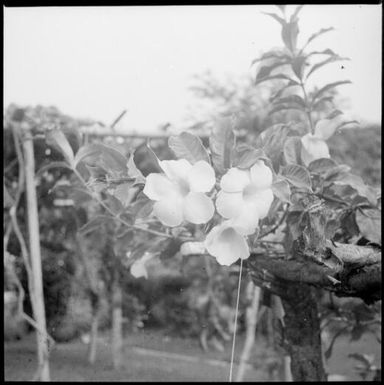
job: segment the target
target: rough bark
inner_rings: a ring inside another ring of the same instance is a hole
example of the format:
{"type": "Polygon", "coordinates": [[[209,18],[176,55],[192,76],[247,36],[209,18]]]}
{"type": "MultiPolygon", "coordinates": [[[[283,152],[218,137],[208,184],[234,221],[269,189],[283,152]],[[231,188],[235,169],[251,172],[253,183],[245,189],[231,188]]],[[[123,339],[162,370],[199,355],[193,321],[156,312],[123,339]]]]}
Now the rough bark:
{"type": "Polygon", "coordinates": [[[278,295],[282,291],[276,278],[280,280],[310,284],[333,292],[339,296],[357,297],[362,298],[365,302],[370,303],[381,299],[381,251],[371,247],[333,243],[327,240],[325,248],[317,256],[316,260],[306,254],[305,246],[297,242],[294,257],[289,258],[280,254],[271,255],[252,253],[247,262],[255,283],[267,288],[278,295]]]}
{"type": "Polygon", "coordinates": [[[292,376],[294,381],[326,381],[326,374],[323,366],[320,330],[320,323],[318,315],[318,299],[315,294],[313,288],[305,284],[291,284],[287,286],[286,295],[282,297],[282,301],[285,313],[284,320],[284,336],[286,347],[290,355],[292,376]]]}
{"type": "Polygon", "coordinates": [[[92,292],[91,299],[92,313],[92,317],[90,335],[90,341],[88,351],[88,361],[90,364],[94,364],[96,359],[97,347],[98,336],[99,314],[99,298],[97,294],[93,293],[92,292]]]}
{"type": "Polygon", "coordinates": [[[46,323],[44,299],[41,259],[39,227],[37,202],[34,177],[35,175],[35,167],[33,141],[30,131],[26,131],[23,146],[25,161],[26,191],[28,215],[28,220],[29,242],[32,272],[33,278],[33,287],[34,293],[31,293],[34,317],[37,325],[37,334],[38,372],[38,380],[43,381],[50,381],[49,358],[49,345],[48,336],[46,328],[46,323]]]}

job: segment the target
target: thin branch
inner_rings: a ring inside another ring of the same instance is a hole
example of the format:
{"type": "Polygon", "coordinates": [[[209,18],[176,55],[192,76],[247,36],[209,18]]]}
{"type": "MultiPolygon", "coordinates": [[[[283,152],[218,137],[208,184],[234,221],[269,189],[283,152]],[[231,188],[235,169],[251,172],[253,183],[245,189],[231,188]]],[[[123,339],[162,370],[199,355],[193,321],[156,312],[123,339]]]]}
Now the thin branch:
{"type": "MultiPolygon", "coordinates": [[[[96,200],[107,212],[113,216],[113,218],[117,220],[124,225],[132,229],[141,231],[146,232],[150,234],[159,236],[172,239],[175,238],[173,235],[161,232],[151,229],[141,227],[137,225],[133,225],[127,222],[117,215],[91,190],[84,179],[78,171],[74,168],[74,173],[81,182],[87,189],[90,196],[96,200]]],[[[194,237],[179,237],[178,238],[183,241],[195,241],[194,237]]]]}

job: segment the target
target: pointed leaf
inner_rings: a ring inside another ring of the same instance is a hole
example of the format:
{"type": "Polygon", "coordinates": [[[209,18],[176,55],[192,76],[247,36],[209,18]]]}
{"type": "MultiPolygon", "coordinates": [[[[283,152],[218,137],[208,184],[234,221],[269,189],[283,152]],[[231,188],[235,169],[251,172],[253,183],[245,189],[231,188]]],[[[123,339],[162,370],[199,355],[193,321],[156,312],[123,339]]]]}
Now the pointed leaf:
{"type": "Polygon", "coordinates": [[[145,177],[151,173],[164,173],[159,164],[159,160],[155,154],[152,150],[147,144],[143,144],[136,149],[133,155],[133,160],[136,167],[145,177]]]}
{"type": "Polygon", "coordinates": [[[307,41],[304,45],[305,48],[311,41],[312,41],[316,38],[322,35],[323,34],[331,31],[335,29],[332,27],[328,27],[330,28],[325,28],[321,29],[317,32],[311,35],[307,41]]]}
{"type": "Polygon", "coordinates": [[[336,62],[337,61],[341,61],[350,60],[349,58],[337,57],[339,56],[335,57],[332,56],[332,57],[326,59],[312,66],[312,67],[306,76],[306,79],[308,79],[311,74],[317,70],[330,63],[336,62]]]}
{"type": "Polygon", "coordinates": [[[281,171],[281,175],[285,177],[286,180],[296,187],[311,190],[311,180],[310,175],[307,169],[302,166],[298,165],[291,164],[283,167],[281,171]]]}
{"type": "Polygon", "coordinates": [[[247,169],[254,165],[257,160],[261,158],[264,159],[266,158],[266,155],[262,149],[257,149],[249,146],[239,149],[237,149],[234,155],[234,157],[233,166],[237,167],[241,169],[247,169]]]}
{"type": "Polygon", "coordinates": [[[112,221],[113,219],[109,216],[103,215],[99,215],[89,221],[78,230],[81,235],[85,235],[91,232],[96,232],[94,231],[100,230],[103,225],[112,221]]]}
{"type": "Polygon", "coordinates": [[[286,180],[282,179],[277,179],[272,185],[272,190],[275,196],[281,201],[287,203],[291,203],[290,200],[291,190],[289,184],[286,180]]]}
{"type": "Polygon", "coordinates": [[[202,160],[210,163],[208,154],[202,143],[200,138],[190,133],[186,132],[182,132],[179,136],[171,136],[168,141],[168,145],[179,159],[187,159],[192,165],[198,161],[202,160]]]}
{"type": "Polygon", "coordinates": [[[348,80],[342,80],[344,81],[339,81],[332,83],[328,84],[315,93],[312,99],[312,103],[322,95],[326,92],[340,85],[346,84],[350,84],[352,82],[348,80]]]}
{"type": "Polygon", "coordinates": [[[70,165],[72,166],[74,161],[74,154],[72,148],[63,132],[59,129],[53,129],[46,132],[46,143],[50,146],[54,147],[55,148],[62,154],[69,164],[70,165]]]}
{"type": "Polygon", "coordinates": [[[212,131],[209,141],[212,159],[212,163],[219,173],[223,173],[232,166],[232,164],[235,146],[235,136],[233,130],[231,119],[227,118],[219,121],[215,126],[212,131]]]}
{"type": "Polygon", "coordinates": [[[264,14],[269,16],[273,18],[277,21],[283,26],[286,24],[286,21],[282,18],[276,14],[267,12],[261,12],[264,14]]]}
{"type": "Polygon", "coordinates": [[[256,77],[256,84],[261,82],[264,78],[268,77],[273,70],[281,66],[288,64],[288,61],[284,61],[282,62],[274,63],[268,66],[262,66],[259,70],[256,77]]]}
{"type": "Polygon", "coordinates": [[[288,95],[290,96],[282,97],[275,101],[275,104],[279,103],[286,103],[290,105],[292,104],[296,104],[298,106],[302,108],[300,109],[304,109],[306,108],[306,104],[302,97],[301,97],[298,95],[288,95]]]}
{"type": "Polygon", "coordinates": [[[310,163],[308,167],[309,171],[317,173],[322,173],[327,172],[331,169],[332,169],[338,166],[336,162],[329,158],[322,158],[314,160],[310,163]]]}
{"type": "Polygon", "coordinates": [[[369,209],[364,210],[360,209],[356,211],[356,222],[359,228],[360,232],[364,237],[370,241],[381,245],[381,213],[379,210],[369,209]]]}
{"type": "Polygon", "coordinates": [[[284,156],[287,163],[296,164],[300,164],[301,162],[301,148],[302,146],[300,137],[295,136],[293,137],[289,137],[286,141],[284,145],[284,156]]]}
{"type": "Polygon", "coordinates": [[[270,80],[280,79],[284,80],[295,81],[286,75],[282,74],[277,74],[279,75],[274,75],[268,76],[264,78],[260,79],[256,81],[255,80],[255,85],[257,85],[265,81],[270,80]]]}
{"type": "Polygon", "coordinates": [[[87,160],[93,163],[98,164],[107,168],[107,171],[127,172],[127,158],[121,153],[116,149],[110,146],[100,143],[96,143],[81,147],[77,153],[75,159],[75,165],[82,161],[84,162],[87,160]]]}
{"type": "Polygon", "coordinates": [[[38,177],[45,173],[47,171],[53,168],[64,168],[71,169],[71,166],[67,163],[63,161],[53,161],[55,162],[51,162],[41,167],[36,173],[36,177],[38,177]]]}

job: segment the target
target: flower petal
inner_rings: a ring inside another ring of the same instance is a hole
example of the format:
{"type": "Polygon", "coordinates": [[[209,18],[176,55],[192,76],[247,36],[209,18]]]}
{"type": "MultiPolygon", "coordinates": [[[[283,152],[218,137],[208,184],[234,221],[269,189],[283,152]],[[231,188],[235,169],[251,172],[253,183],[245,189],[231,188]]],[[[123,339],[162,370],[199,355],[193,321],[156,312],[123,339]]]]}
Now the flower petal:
{"type": "Polygon", "coordinates": [[[184,211],[184,216],[186,220],[192,223],[197,224],[202,224],[208,222],[212,217],[214,213],[214,206],[212,200],[207,196],[203,193],[195,192],[190,192],[185,198],[183,203],[184,211]]]}
{"type": "Polygon", "coordinates": [[[228,171],[221,179],[220,184],[221,188],[226,192],[241,192],[250,182],[250,175],[248,170],[241,170],[237,168],[232,168],[228,170],[228,171]]]}
{"type": "Polygon", "coordinates": [[[219,264],[228,266],[234,263],[240,258],[245,259],[249,257],[249,248],[245,238],[232,227],[228,227],[226,223],[213,228],[206,238],[205,242],[205,246],[208,252],[217,259],[219,264]]]}
{"type": "Polygon", "coordinates": [[[192,167],[192,166],[187,160],[183,159],[178,159],[180,160],[170,160],[160,161],[159,164],[169,179],[174,180],[172,181],[186,180],[189,172],[192,167]]]}
{"type": "Polygon", "coordinates": [[[165,176],[163,174],[155,173],[150,173],[146,178],[145,188],[144,186],[143,192],[149,199],[157,201],[164,199],[169,197],[169,195],[174,193],[177,187],[165,176]]]}
{"type": "Polygon", "coordinates": [[[262,160],[258,160],[250,169],[250,173],[252,184],[253,184],[258,188],[260,189],[269,188],[272,184],[273,175],[271,169],[265,165],[265,164],[262,160]]]}
{"type": "Polygon", "coordinates": [[[255,232],[255,231],[258,226],[259,218],[259,212],[256,208],[245,205],[243,209],[238,216],[230,220],[231,225],[236,229],[236,231],[243,235],[249,235],[255,232]]]}
{"type": "Polygon", "coordinates": [[[244,204],[243,196],[242,192],[238,192],[230,193],[220,190],[217,196],[216,203],[216,207],[219,214],[225,218],[231,218],[235,217],[239,214],[239,210],[241,210],[244,204]]]}
{"type": "Polygon", "coordinates": [[[324,140],[320,139],[315,136],[311,134],[307,134],[301,138],[302,145],[301,156],[304,163],[307,166],[314,160],[322,158],[329,158],[330,156],[328,146],[324,140]]]}
{"type": "Polygon", "coordinates": [[[214,169],[205,161],[197,161],[192,167],[188,173],[188,180],[191,191],[198,192],[209,192],[215,184],[216,181],[214,169]]]}
{"type": "Polygon", "coordinates": [[[247,211],[252,212],[256,212],[259,218],[262,219],[268,215],[268,212],[273,201],[274,197],[272,189],[269,188],[259,191],[252,195],[252,198],[247,201],[248,209],[247,211]]]}
{"type": "Polygon", "coordinates": [[[156,217],[161,221],[161,223],[167,226],[173,227],[177,226],[181,224],[183,220],[183,200],[180,196],[176,196],[171,199],[166,199],[156,202],[153,207],[153,212],[156,217]]]}

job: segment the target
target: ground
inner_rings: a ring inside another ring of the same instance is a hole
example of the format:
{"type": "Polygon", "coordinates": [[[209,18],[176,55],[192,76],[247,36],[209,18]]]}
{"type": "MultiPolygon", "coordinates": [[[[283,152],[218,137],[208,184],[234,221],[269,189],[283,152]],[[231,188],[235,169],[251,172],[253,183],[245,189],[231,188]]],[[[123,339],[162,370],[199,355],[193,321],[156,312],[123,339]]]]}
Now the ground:
{"type": "MultiPolygon", "coordinates": [[[[212,351],[205,354],[199,347],[196,339],[184,339],[163,335],[161,331],[143,330],[136,333],[127,335],[125,341],[123,368],[119,370],[113,370],[111,362],[111,353],[107,336],[101,336],[100,341],[97,360],[93,367],[86,360],[87,346],[80,341],[57,344],[51,352],[51,374],[52,380],[59,381],[178,381],[228,381],[230,352],[231,344],[227,343],[225,351],[221,352],[212,351]]],[[[5,344],[5,381],[31,380],[36,369],[35,336],[31,334],[22,340],[5,344]]],[[[346,375],[351,380],[360,380],[358,376],[353,370],[354,362],[347,357],[348,353],[354,352],[367,353],[375,353],[377,363],[380,363],[380,347],[368,336],[364,336],[360,341],[351,343],[344,339],[336,343],[333,356],[329,363],[330,373],[342,375],[346,375]]],[[[271,376],[267,369],[272,367],[276,357],[272,351],[266,347],[265,341],[258,339],[255,344],[253,354],[252,365],[247,369],[245,381],[266,381],[271,380],[271,376]]],[[[244,338],[240,335],[237,339],[236,357],[239,357],[244,338]]],[[[234,366],[234,378],[238,366],[234,366]]]]}

